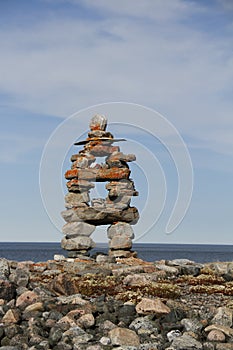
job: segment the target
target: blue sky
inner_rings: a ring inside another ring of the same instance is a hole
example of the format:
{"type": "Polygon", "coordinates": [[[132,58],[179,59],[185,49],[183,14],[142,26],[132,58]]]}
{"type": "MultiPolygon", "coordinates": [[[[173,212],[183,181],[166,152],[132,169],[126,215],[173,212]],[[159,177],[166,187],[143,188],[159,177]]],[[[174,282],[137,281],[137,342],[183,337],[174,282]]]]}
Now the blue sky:
{"type": "MultiPolygon", "coordinates": [[[[0,103],[1,127],[0,131],[1,221],[0,241],[60,241],[62,235],[50,220],[45,210],[41,199],[39,181],[40,163],[43,150],[52,132],[71,115],[90,106],[113,101],[121,101],[139,104],[158,111],[171,122],[183,138],[191,155],[194,173],[194,185],[192,201],[184,220],[170,236],[165,234],[165,227],[175,202],[177,190],[177,176],[174,166],[165,149],[146,134],[128,130],[122,135],[123,130],[115,128],[116,136],[133,139],[155,154],[164,172],[167,184],[167,196],[163,213],[155,226],[140,240],[147,242],[190,243],[212,243],[233,244],[232,198],[233,194],[232,178],[233,174],[233,82],[233,5],[231,0],[196,1],[182,0],[117,0],[34,0],[30,1],[2,0],[0,4],[0,103]]],[[[131,170],[141,196],[134,203],[139,207],[143,207],[147,193],[146,175],[142,175],[135,164],[131,170]]],[[[159,206],[163,194],[159,192],[161,173],[150,186],[158,190],[158,198],[151,199],[151,207],[159,206]]],[[[62,225],[60,214],[64,205],[58,200],[54,192],[54,210],[59,218],[57,226],[62,225]]],[[[85,117],[81,121],[77,130],[77,139],[87,128],[90,119],[85,117]]],[[[104,232],[95,234],[95,240],[106,240],[104,232]]],[[[152,214],[144,211],[142,215],[145,221],[152,214]]],[[[130,143],[122,146],[127,150],[135,147],[130,143]]],[[[68,140],[66,148],[68,153],[73,140],[68,140]]],[[[145,118],[145,127],[150,130],[150,121],[145,118]]],[[[58,175],[60,179],[64,167],[61,167],[58,175]]],[[[116,122],[110,115],[106,115],[111,122],[116,122]]],[[[51,181],[48,168],[48,188],[51,181]]],[[[140,121],[135,115],[135,124],[140,121]]]]}

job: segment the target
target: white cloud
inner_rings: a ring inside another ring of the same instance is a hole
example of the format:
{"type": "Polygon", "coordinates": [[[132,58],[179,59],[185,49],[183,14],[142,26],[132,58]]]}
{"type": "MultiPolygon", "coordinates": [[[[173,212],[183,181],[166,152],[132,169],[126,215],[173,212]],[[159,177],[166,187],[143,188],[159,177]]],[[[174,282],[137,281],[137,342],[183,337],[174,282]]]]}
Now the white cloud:
{"type": "Polygon", "coordinates": [[[59,17],[38,22],[29,31],[26,27],[5,29],[0,36],[0,41],[2,49],[0,71],[1,78],[0,90],[10,94],[14,99],[16,105],[35,112],[59,115],[65,117],[79,109],[93,104],[115,100],[121,100],[143,104],[156,109],[163,113],[183,132],[209,142],[209,147],[215,148],[215,132],[221,127],[222,133],[218,135],[219,145],[224,153],[225,147],[225,129],[230,133],[233,127],[231,113],[232,103],[229,96],[232,88],[233,72],[232,46],[231,38],[220,36],[213,39],[212,34],[197,27],[192,20],[192,14],[206,13],[205,7],[192,2],[186,2],[181,0],[155,1],[145,0],[136,4],[131,0],[120,2],[101,0],[97,4],[92,0],[76,2],[102,14],[102,20],[63,18],[59,17]]]}

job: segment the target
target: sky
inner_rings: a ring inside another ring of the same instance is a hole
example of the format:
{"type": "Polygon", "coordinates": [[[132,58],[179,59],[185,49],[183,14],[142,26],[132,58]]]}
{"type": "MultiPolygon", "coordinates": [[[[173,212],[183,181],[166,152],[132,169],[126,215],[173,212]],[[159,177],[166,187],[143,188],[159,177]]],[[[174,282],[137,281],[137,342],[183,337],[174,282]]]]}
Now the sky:
{"type": "MultiPolygon", "coordinates": [[[[137,162],[131,165],[131,175],[140,194],[133,202],[140,210],[140,221],[134,228],[137,242],[168,243],[233,244],[233,188],[232,184],[233,172],[233,4],[232,0],[118,0],[20,0],[0,0],[0,116],[1,120],[0,137],[0,175],[1,197],[0,206],[1,220],[0,241],[42,241],[59,242],[62,237],[61,228],[64,223],[59,213],[64,209],[65,182],[62,175],[70,166],[69,155],[78,151],[72,144],[77,139],[85,138],[90,118],[97,113],[104,113],[110,122],[108,130],[118,137],[125,137],[128,141],[120,145],[125,152],[137,153],[137,162]],[[170,234],[166,233],[167,224],[174,208],[179,190],[183,191],[184,218],[170,234]],[[187,147],[191,162],[183,162],[180,169],[175,153],[183,157],[187,147]],[[185,175],[192,167],[193,179],[185,175]],[[188,206],[188,193],[192,191],[192,199],[188,206]],[[160,115],[162,125],[156,124],[160,115]],[[169,148],[174,151],[173,157],[169,152],[169,148]]],[[[94,233],[94,241],[107,241],[105,228],[94,233]]],[[[104,195],[103,189],[99,188],[99,194],[104,195]]]]}

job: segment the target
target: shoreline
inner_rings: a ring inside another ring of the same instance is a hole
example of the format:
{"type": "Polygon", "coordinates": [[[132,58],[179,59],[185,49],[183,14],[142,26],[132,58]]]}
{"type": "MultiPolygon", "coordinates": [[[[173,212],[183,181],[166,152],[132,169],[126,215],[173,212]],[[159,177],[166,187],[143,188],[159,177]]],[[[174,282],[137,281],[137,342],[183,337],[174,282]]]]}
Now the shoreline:
{"type": "Polygon", "coordinates": [[[220,350],[233,349],[233,330],[232,326],[233,304],[233,262],[213,262],[200,264],[186,259],[164,260],[149,262],[133,257],[112,259],[105,255],[98,254],[96,260],[85,257],[74,259],[56,255],[55,259],[37,263],[28,261],[19,262],[0,259],[0,343],[2,349],[14,349],[97,350],[123,349],[128,350],[160,350],[207,349],[220,350]]]}

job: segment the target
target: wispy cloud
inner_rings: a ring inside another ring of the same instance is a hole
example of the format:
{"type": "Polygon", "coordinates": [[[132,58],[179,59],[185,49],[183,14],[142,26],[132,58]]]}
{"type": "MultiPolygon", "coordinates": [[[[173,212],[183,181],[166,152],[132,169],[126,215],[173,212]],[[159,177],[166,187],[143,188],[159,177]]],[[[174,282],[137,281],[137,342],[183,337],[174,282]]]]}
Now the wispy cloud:
{"type": "MultiPolygon", "coordinates": [[[[200,2],[176,0],[165,2],[161,0],[155,2],[148,0],[136,4],[131,0],[117,2],[101,0],[97,3],[92,0],[83,1],[67,0],[59,3],[69,3],[78,8],[82,6],[85,11],[91,11],[92,17],[75,19],[75,10],[73,16],[63,16],[59,13],[34,22],[29,31],[27,26],[5,28],[0,35],[0,41],[2,49],[0,71],[1,78],[0,89],[11,96],[15,105],[36,112],[58,115],[65,117],[79,109],[96,103],[121,100],[143,104],[162,111],[183,133],[208,141],[213,150],[216,146],[216,134],[218,129],[223,130],[218,135],[219,148],[228,152],[225,143],[225,129],[229,133],[233,130],[231,93],[233,76],[232,41],[230,36],[228,23],[224,23],[229,33],[225,36],[223,26],[217,36],[212,36],[212,32],[205,25],[204,18],[214,16],[217,9],[203,6],[200,2]],[[194,18],[198,15],[202,16],[202,23],[196,23],[194,18]]],[[[229,2],[225,1],[225,7],[229,7],[229,2]]]]}

